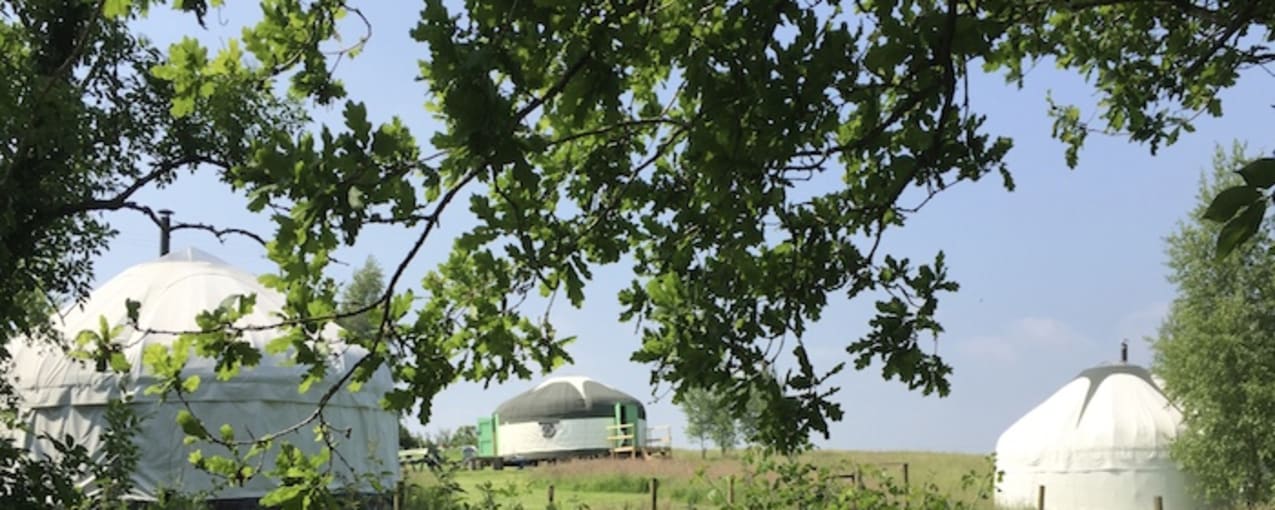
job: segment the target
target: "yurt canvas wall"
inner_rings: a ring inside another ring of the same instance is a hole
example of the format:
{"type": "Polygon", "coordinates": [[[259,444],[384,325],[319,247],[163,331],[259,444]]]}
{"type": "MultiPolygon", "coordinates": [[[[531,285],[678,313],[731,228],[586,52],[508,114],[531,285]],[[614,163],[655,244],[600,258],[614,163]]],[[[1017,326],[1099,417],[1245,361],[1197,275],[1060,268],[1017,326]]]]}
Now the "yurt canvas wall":
{"type": "Polygon", "coordinates": [[[496,454],[501,457],[518,457],[534,460],[609,452],[614,445],[607,437],[616,433],[609,426],[624,423],[634,424],[637,437],[635,443],[641,446],[646,425],[645,409],[638,399],[587,377],[565,377],[551,379],[501,404],[495,412],[496,429],[495,440],[496,454]]]}
{"type": "Polygon", "coordinates": [[[1131,365],[1109,365],[1086,370],[1008,428],[999,438],[996,448],[997,469],[1004,472],[995,497],[997,505],[1008,508],[1036,508],[1040,487],[1045,486],[1045,508],[1064,510],[1147,510],[1153,508],[1156,496],[1162,498],[1164,510],[1196,510],[1202,507],[1191,497],[1187,479],[1169,453],[1170,442],[1181,431],[1182,415],[1168,400],[1144,368],[1131,365]]]}
{"type": "MultiPolygon", "coordinates": [[[[143,363],[142,353],[151,345],[171,345],[173,335],[148,333],[127,327],[117,340],[132,368],[125,376],[96,371],[94,365],[71,360],[57,349],[15,341],[12,376],[24,409],[30,411],[25,422],[31,433],[14,435],[33,455],[56,455],[49,444],[35,437],[42,433],[61,438],[68,433],[100,459],[107,401],[127,395],[134,399],[133,409],[146,419],[134,438],[141,448],[141,458],[134,476],[134,499],[151,499],[164,488],[190,493],[215,489],[210,500],[249,500],[261,497],[277,483],[260,476],[241,487],[219,487],[210,476],[194,468],[187,459],[191,451],[199,447],[207,457],[221,451],[208,444],[185,445],[175,417],[181,405],[175,398],[164,402],[144,391],[157,381],[143,363]]],[[[81,305],[64,310],[62,319],[54,319],[68,339],[85,329],[96,330],[103,315],[111,326],[127,324],[126,299],[141,302],[139,321],[142,330],[187,331],[197,329],[194,318],[200,311],[215,308],[231,295],[256,293],[256,307],[239,325],[267,325],[276,323],[284,302],[282,295],[259,284],[255,277],[195,250],[187,250],[129,268],[103,285],[81,305]]],[[[283,366],[284,357],[264,354],[265,345],[280,334],[277,330],[247,331],[242,338],[264,352],[259,367],[246,367],[230,381],[216,381],[214,361],[192,355],[183,374],[201,376],[201,387],[185,398],[211,431],[230,423],[239,440],[276,431],[310,417],[321,394],[366,352],[360,348],[339,343],[335,325],[323,334],[334,352],[329,363],[328,378],[302,394],[297,388],[305,367],[283,366]]],[[[397,416],[380,408],[379,399],[393,384],[388,372],[382,368],[356,393],[339,390],[326,408],[325,417],[332,426],[350,433],[337,441],[342,460],[332,460],[337,474],[353,483],[352,474],[379,474],[387,485],[397,479],[397,416]]],[[[311,424],[283,438],[309,454],[318,453],[311,424]]],[[[349,486],[339,483],[333,488],[372,491],[366,482],[349,486]]],[[[93,480],[77,480],[84,487],[93,480]]]]}

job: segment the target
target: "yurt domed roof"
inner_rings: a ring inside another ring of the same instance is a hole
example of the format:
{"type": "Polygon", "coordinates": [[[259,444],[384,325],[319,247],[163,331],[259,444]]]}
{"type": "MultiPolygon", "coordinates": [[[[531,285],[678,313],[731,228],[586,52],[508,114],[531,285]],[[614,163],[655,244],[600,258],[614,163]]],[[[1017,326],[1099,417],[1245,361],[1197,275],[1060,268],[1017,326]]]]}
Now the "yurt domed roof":
{"type": "MultiPolygon", "coordinates": [[[[150,344],[170,345],[177,336],[163,332],[197,331],[195,318],[200,312],[216,308],[233,295],[256,294],[254,311],[237,322],[239,326],[263,326],[277,323],[286,299],[279,293],[259,283],[257,278],[199,250],[189,248],[131,267],[105,283],[83,303],[70,305],[55,320],[55,326],[69,342],[82,330],[98,331],[100,316],[113,326],[126,326],[114,342],[121,345],[137,388],[142,389],[155,380],[143,363],[143,353],[150,344]],[[139,330],[128,325],[126,300],[141,302],[138,319],[139,330]]],[[[55,347],[19,341],[14,347],[14,383],[29,408],[73,404],[97,405],[119,396],[107,381],[117,380],[114,374],[97,372],[94,366],[67,358],[55,347]]],[[[241,338],[264,353],[257,367],[244,367],[238,376],[188,397],[197,400],[232,400],[236,399],[302,401],[316,400],[318,395],[300,395],[297,388],[306,367],[284,364],[284,355],[266,355],[263,348],[282,333],[276,329],[245,331],[241,338]]],[[[339,392],[334,404],[379,408],[379,397],[393,386],[388,373],[382,370],[359,393],[339,392]]],[[[344,345],[337,340],[339,328],[330,325],[324,340],[334,351],[329,360],[329,375],[339,376],[366,353],[361,347],[344,345]]],[[[215,375],[215,360],[191,355],[183,375],[200,375],[203,381],[212,381],[215,375]]],[[[134,397],[144,398],[139,390],[134,397]]]]}
{"type": "Polygon", "coordinates": [[[997,444],[998,460],[1024,462],[1038,466],[1062,462],[1072,466],[1076,455],[1082,452],[1117,451],[1165,451],[1182,426],[1181,413],[1170,402],[1145,368],[1134,365],[1100,365],[1086,370],[1008,428],[1001,436],[997,444]],[[1070,452],[1074,455],[1064,455],[1060,452],[1070,452]]]}
{"type": "Polygon", "coordinates": [[[586,377],[559,377],[546,380],[537,386],[506,401],[497,407],[496,413],[502,423],[514,423],[534,421],[545,419],[557,419],[613,416],[616,403],[637,405],[640,418],[645,418],[645,411],[640,400],[626,393],[586,377]]]}
{"type": "Polygon", "coordinates": [[[1181,413],[1162,392],[1154,377],[1144,368],[1133,365],[1099,365],[1085,370],[1009,427],[1000,437],[996,446],[996,464],[1001,477],[997,483],[996,504],[1007,507],[1035,507],[1040,488],[1045,487],[1045,507],[1084,510],[1136,510],[1149,507],[1151,501],[1160,498],[1166,510],[1192,510],[1200,507],[1189,492],[1190,480],[1170,454],[1170,444],[1183,428],[1181,413]]]}

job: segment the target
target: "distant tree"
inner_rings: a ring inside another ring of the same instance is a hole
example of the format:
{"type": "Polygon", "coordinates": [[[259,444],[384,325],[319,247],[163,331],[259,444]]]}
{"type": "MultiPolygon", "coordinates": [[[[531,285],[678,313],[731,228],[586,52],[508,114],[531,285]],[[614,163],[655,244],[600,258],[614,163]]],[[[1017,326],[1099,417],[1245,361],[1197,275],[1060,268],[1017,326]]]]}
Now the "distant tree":
{"type": "MultiPolygon", "coordinates": [[[[369,256],[365,261],[363,266],[355,272],[349,284],[345,286],[342,292],[339,311],[346,313],[363,308],[381,301],[385,291],[384,274],[382,269],[374,257],[369,256]]],[[[379,326],[375,321],[379,320],[383,315],[376,306],[363,313],[338,319],[337,323],[345,329],[362,337],[369,337],[375,334],[379,326]]]]}
{"type": "Polygon", "coordinates": [[[756,438],[759,432],[759,425],[763,417],[763,413],[765,409],[765,402],[763,397],[756,391],[751,391],[745,408],[745,412],[737,416],[736,420],[739,439],[747,443],[752,444],[756,443],[756,438]]]}
{"type": "Polygon", "coordinates": [[[687,424],[685,431],[688,436],[698,441],[701,449],[701,458],[706,457],[706,442],[712,438],[712,416],[716,413],[717,401],[713,394],[704,389],[696,388],[685,391],[678,399],[680,406],[686,416],[687,424]]]}
{"type": "MultiPolygon", "coordinates": [[[[748,396],[743,409],[735,408],[735,416],[740,439],[749,444],[757,444],[761,425],[766,409],[766,398],[756,386],[747,389],[748,396]]],[[[771,364],[765,363],[758,377],[767,378],[772,381],[778,379],[777,372],[771,364]]]]}
{"type": "MultiPolygon", "coordinates": [[[[678,402],[686,416],[688,425],[686,429],[686,434],[700,442],[702,458],[706,456],[706,441],[712,441],[724,455],[740,443],[740,439],[748,440],[755,431],[756,421],[752,419],[742,419],[736,415],[732,405],[733,398],[723,393],[717,393],[701,388],[696,388],[687,392],[678,402]]],[[[761,406],[758,399],[756,404],[750,404],[761,406]]]]}
{"type": "Polygon", "coordinates": [[[411,432],[401,421],[398,425],[399,431],[399,449],[411,449],[422,448],[424,445],[424,441],[411,432]]]}
{"type": "Polygon", "coordinates": [[[1246,164],[1243,147],[1237,145],[1228,154],[1219,148],[1211,175],[1202,178],[1198,203],[1190,215],[1167,240],[1171,281],[1178,287],[1178,294],[1153,344],[1156,371],[1163,377],[1165,392],[1183,407],[1187,432],[1176,438],[1172,453],[1197,480],[1203,497],[1228,507],[1240,505],[1250,508],[1274,502],[1275,460],[1275,378],[1275,342],[1271,342],[1271,331],[1275,329],[1275,255],[1269,220],[1229,256],[1215,257],[1217,238],[1227,227],[1203,218],[1217,213],[1208,201],[1224,189],[1242,183],[1244,178],[1234,172],[1246,164]]]}
{"type": "Polygon", "coordinates": [[[739,424],[722,394],[714,397],[718,404],[709,417],[709,435],[724,456],[738,444],[740,437],[739,424]]]}
{"type": "Polygon", "coordinates": [[[447,428],[442,428],[429,437],[428,442],[440,448],[445,449],[454,445],[454,434],[452,430],[447,428]]]}
{"type": "Polygon", "coordinates": [[[451,438],[454,446],[475,445],[478,441],[478,435],[476,426],[472,425],[465,425],[456,429],[451,438]]]}

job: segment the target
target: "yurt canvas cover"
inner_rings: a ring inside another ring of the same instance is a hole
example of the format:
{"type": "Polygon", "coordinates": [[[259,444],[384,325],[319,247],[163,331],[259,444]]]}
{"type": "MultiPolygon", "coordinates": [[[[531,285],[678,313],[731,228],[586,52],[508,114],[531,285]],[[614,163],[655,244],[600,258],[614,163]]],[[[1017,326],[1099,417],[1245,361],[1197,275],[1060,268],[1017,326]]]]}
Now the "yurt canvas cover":
{"type": "Polygon", "coordinates": [[[501,404],[496,410],[496,449],[499,456],[521,456],[527,458],[552,457],[566,454],[608,450],[612,447],[607,426],[623,423],[634,423],[639,444],[645,427],[645,410],[640,401],[632,396],[586,377],[562,377],[547,380],[535,387],[501,404]]]}
{"type": "Polygon", "coordinates": [[[996,448],[997,469],[1004,472],[995,497],[997,505],[1010,508],[1036,508],[1039,487],[1045,486],[1045,508],[1072,510],[1145,510],[1153,507],[1156,496],[1162,497],[1164,510],[1196,510],[1200,507],[1190,495],[1187,479],[1169,453],[1170,442],[1181,431],[1182,415],[1166,398],[1147,370],[1133,365],[1110,365],[1088,369],[1013,424],[1000,436],[996,448]]]}
{"type": "MultiPolygon", "coordinates": [[[[144,391],[157,381],[143,363],[142,355],[148,345],[172,345],[173,335],[144,333],[128,327],[117,340],[132,368],[126,377],[96,370],[92,363],[74,362],[54,347],[14,343],[12,376],[23,407],[31,412],[25,422],[32,434],[14,433],[20,444],[38,456],[55,454],[51,446],[35,436],[45,434],[60,438],[68,434],[100,458],[106,406],[110,399],[131,395],[134,409],[145,419],[135,438],[142,451],[135,475],[133,499],[152,499],[163,487],[189,493],[213,489],[215,480],[189,464],[189,452],[200,447],[206,457],[223,451],[218,447],[199,443],[187,447],[175,418],[181,404],[175,399],[164,402],[144,391]]],[[[126,299],[141,302],[139,321],[142,330],[187,331],[197,329],[193,318],[201,311],[215,308],[231,295],[256,293],[255,309],[237,325],[267,325],[276,323],[285,298],[260,284],[255,277],[196,250],[188,250],[132,267],[105,283],[81,305],[69,307],[55,323],[68,340],[84,329],[97,330],[100,315],[112,325],[127,324],[126,299]]],[[[242,338],[264,353],[258,367],[245,367],[230,381],[216,381],[213,360],[191,355],[183,376],[199,375],[202,382],[197,392],[186,396],[195,412],[214,433],[223,424],[231,424],[239,440],[276,431],[309,417],[322,393],[367,352],[358,347],[345,345],[336,340],[339,329],[333,326],[323,333],[332,349],[327,379],[300,394],[298,386],[305,367],[284,365],[284,357],[265,354],[264,346],[281,333],[275,330],[245,332],[242,338]]],[[[356,394],[343,388],[330,400],[324,415],[331,425],[350,434],[337,442],[341,460],[332,455],[336,473],[349,480],[350,473],[377,474],[388,485],[398,478],[397,447],[397,417],[379,407],[379,398],[393,386],[388,372],[382,368],[356,394]]],[[[222,487],[209,497],[214,500],[257,499],[273,488],[273,482],[260,475],[243,487],[222,487]]],[[[310,454],[319,452],[310,424],[282,438],[310,454]]],[[[338,481],[339,489],[372,490],[368,484],[349,486],[338,481]]],[[[269,457],[278,452],[277,441],[269,457]]],[[[93,480],[77,480],[83,486],[93,480]]]]}

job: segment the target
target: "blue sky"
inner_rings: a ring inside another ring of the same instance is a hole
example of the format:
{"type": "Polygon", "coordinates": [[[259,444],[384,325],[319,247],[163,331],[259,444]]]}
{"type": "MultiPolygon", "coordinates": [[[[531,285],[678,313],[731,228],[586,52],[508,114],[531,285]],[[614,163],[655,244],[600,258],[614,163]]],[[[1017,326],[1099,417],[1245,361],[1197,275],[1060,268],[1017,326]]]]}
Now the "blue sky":
{"type": "MultiPolygon", "coordinates": [[[[1196,131],[1153,157],[1146,148],[1119,138],[1092,136],[1075,171],[1064,166],[1062,145],[1051,139],[1044,94],[1050,90],[1059,102],[1092,105],[1096,98],[1079,78],[1042,66],[1031,73],[1022,91],[994,76],[971,77],[971,107],[989,116],[988,130],[1016,139],[1009,161],[1019,189],[1007,193],[996,178],[961,184],[940,195],[904,228],[888,235],[885,247],[894,253],[929,260],[938,249],[946,251],[951,273],[963,290],[942,300],[939,315],[947,330],[937,348],[955,368],[952,393],[948,398],[924,397],[895,382],[882,381],[878,366],[836,377],[846,416],[819,445],[832,448],[991,452],[999,432],[1085,367],[1117,360],[1121,338],[1132,339],[1132,361],[1147,364],[1151,358],[1141,338],[1154,332],[1175,292],[1165,279],[1163,239],[1192,206],[1200,173],[1209,166],[1215,145],[1252,138],[1251,152],[1270,150],[1253,133],[1266,129],[1273,98],[1266,73],[1250,73],[1224,95],[1224,118],[1199,120],[1196,131]]],[[[366,12],[376,30],[365,52],[338,69],[353,98],[365,101],[373,122],[400,115],[422,141],[439,126],[424,112],[425,86],[414,79],[425,50],[406,35],[416,21],[416,10],[395,2],[373,2],[366,12]]],[[[577,362],[557,374],[591,376],[651,401],[647,367],[626,361],[639,342],[632,325],[619,323],[614,291],[629,281],[627,265],[598,270],[583,310],[556,306],[553,319],[559,332],[581,338],[570,350],[577,362]]],[[[154,206],[175,209],[178,221],[215,223],[271,233],[269,221],[245,212],[244,201],[206,173],[189,176],[170,188],[145,191],[140,199],[154,206]]],[[[837,299],[805,338],[816,360],[844,359],[843,347],[865,333],[872,302],[837,299]]],[[[535,381],[516,381],[484,389],[479,384],[459,383],[438,396],[430,430],[467,424],[535,381]]],[[[99,284],[131,265],[157,257],[158,233],[148,220],[127,212],[108,216],[121,233],[110,251],[97,260],[99,284]]],[[[174,247],[196,246],[244,269],[258,273],[274,270],[261,248],[245,240],[222,243],[203,233],[179,232],[174,247]]],[[[370,254],[390,265],[408,250],[408,240],[397,230],[374,226],[338,257],[357,264],[370,254]]],[[[210,16],[210,30],[199,34],[206,44],[218,46],[256,15],[251,1],[210,16]]],[[[191,19],[158,12],[139,26],[162,46],[198,29],[191,19]]],[[[647,405],[651,423],[673,425],[675,442],[685,447],[683,416],[666,396],[647,405]]],[[[406,276],[413,283],[445,254],[450,242],[442,237],[434,239],[406,276]]],[[[313,111],[321,122],[339,123],[340,109],[313,111]]],[[[467,225],[446,221],[441,234],[454,235],[467,225]]],[[[337,267],[334,276],[346,279],[354,268],[337,267]]]]}

